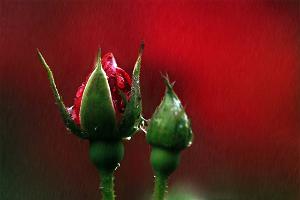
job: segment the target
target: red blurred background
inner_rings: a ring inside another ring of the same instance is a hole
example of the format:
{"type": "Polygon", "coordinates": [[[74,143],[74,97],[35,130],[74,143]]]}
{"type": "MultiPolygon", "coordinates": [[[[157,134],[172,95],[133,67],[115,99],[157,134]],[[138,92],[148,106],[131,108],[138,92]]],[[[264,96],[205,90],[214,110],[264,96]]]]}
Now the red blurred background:
{"type": "MultiPolygon", "coordinates": [[[[103,53],[113,51],[119,65],[131,73],[137,54],[140,41],[144,40],[146,45],[143,60],[141,79],[144,110],[144,114],[148,119],[162,98],[164,87],[159,72],[167,72],[172,80],[176,80],[175,89],[182,101],[192,121],[195,138],[193,146],[183,153],[180,168],[170,177],[170,189],[176,188],[180,191],[194,193],[198,199],[213,200],[295,200],[299,198],[299,144],[300,119],[299,78],[299,1],[256,2],[238,1],[230,3],[223,1],[41,1],[1,1],[0,2],[0,77],[0,121],[1,125],[0,152],[0,199],[99,199],[97,172],[87,158],[88,144],[67,133],[55,105],[46,75],[36,55],[36,48],[40,49],[54,73],[58,88],[67,105],[71,105],[77,88],[91,70],[98,46],[102,47],[103,53]]],[[[145,199],[152,191],[153,177],[149,161],[149,149],[143,134],[137,134],[126,146],[126,155],[116,175],[116,190],[118,199],[145,199]]]]}

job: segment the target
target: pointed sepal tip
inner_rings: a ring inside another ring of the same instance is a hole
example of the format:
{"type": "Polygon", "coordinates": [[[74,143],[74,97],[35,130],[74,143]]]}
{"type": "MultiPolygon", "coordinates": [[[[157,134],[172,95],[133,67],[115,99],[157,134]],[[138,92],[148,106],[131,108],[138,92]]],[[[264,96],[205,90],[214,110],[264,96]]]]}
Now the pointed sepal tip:
{"type": "Polygon", "coordinates": [[[41,52],[37,48],[37,53],[40,60],[44,68],[47,72],[48,77],[53,94],[55,98],[56,103],[59,109],[61,116],[63,119],[65,126],[75,135],[81,138],[82,139],[87,139],[87,136],[75,123],[68,112],[58,91],[56,86],[52,71],[51,70],[49,66],[46,62],[41,52]]]}

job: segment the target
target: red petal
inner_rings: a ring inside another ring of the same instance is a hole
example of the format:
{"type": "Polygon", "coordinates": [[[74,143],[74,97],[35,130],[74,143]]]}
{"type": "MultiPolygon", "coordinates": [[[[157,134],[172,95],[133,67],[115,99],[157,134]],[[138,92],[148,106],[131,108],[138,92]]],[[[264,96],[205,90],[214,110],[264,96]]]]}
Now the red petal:
{"type": "MultiPolygon", "coordinates": [[[[125,109],[125,104],[123,101],[122,97],[119,92],[121,91],[125,94],[127,101],[128,101],[130,97],[131,85],[131,79],[129,75],[122,69],[118,67],[117,66],[115,59],[112,53],[108,53],[103,56],[102,61],[102,65],[105,72],[107,76],[110,89],[114,106],[116,112],[123,113],[125,109]]],[[[74,99],[74,106],[70,107],[68,110],[71,116],[76,124],[80,125],[80,116],[79,116],[82,97],[85,87],[86,83],[88,79],[91,74],[87,77],[87,78],[85,82],[79,87],[77,91],[76,96],[74,99]]]]}

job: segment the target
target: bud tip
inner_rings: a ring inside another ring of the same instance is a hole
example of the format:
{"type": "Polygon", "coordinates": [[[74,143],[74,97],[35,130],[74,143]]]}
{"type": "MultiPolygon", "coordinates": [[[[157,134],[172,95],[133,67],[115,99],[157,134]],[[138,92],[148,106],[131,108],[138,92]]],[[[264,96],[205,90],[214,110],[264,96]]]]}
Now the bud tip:
{"type": "Polygon", "coordinates": [[[99,47],[96,59],[96,63],[95,68],[101,67],[102,66],[101,63],[101,48],[99,47]]]}
{"type": "Polygon", "coordinates": [[[140,55],[142,55],[144,50],[145,45],[143,40],[142,40],[140,45],[139,54],[140,55]]]}
{"type": "Polygon", "coordinates": [[[173,86],[174,88],[175,81],[171,83],[170,82],[168,74],[165,75],[161,73],[162,79],[163,77],[164,82],[167,87],[168,91],[173,91],[173,86]]]}

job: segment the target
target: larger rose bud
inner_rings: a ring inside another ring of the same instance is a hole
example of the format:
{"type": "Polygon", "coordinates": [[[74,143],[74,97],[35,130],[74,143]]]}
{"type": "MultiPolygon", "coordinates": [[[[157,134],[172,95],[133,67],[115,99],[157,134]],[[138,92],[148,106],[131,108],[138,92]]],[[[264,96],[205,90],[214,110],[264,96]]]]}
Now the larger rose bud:
{"type": "Polygon", "coordinates": [[[100,59],[100,55],[98,55],[94,71],[92,73],[89,77],[86,83],[84,83],[80,86],[76,96],[73,108],[71,111],[72,116],[75,122],[82,127],[82,129],[89,133],[91,138],[100,139],[119,139],[120,137],[116,128],[117,121],[116,118],[124,112],[126,104],[130,97],[131,85],[131,80],[128,74],[123,70],[117,66],[115,59],[112,53],[107,53],[101,63],[100,59]]]}
{"type": "MultiPolygon", "coordinates": [[[[126,103],[129,101],[131,89],[131,79],[129,75],[122,69],[118,67],[115,59],[112,53],[107,53],[102,59],[101,63],[109,85],[111,96],[113,104],[117,117],[120,117],[121,114],[124,113],[126,103]]],[[[88,81],[91,76],[91,73],[87,78],[87,79],[78,89],[76,95],[74,99],[74,105],[68,109],[75,123],[80,126],[80,113],[82,102],[82,98],[88,81]]],[[[102,83],[107,86],[106,82],[102,83]]],[[[96,66],[99,64],[97,60],[96,66]]],[[[98,95],[100,93],[100,91],[97,91],[98,95]]],[[[104,76],[101,73],[100,76],[104,76]]]]}
{"type": "Polygon", "coordinates": [[[139,125],[142,119],[141,114],[142,110],[141,103],[141,97],[139,83],[139,78],[143,45],[141,45],[140,52],[133,71],[132,82],[129,75],[122,69],[117,66],[115,59],[112,53],[106,54],[101,61],[100,49],[97,57],[94,69],[85,82],[79,87],[74,100],[74,105],[67,109],[64,104],[57,90],[53,76],[50,69],[39,51],[38,54],[42,63],[47,71],[50,82],[50,85],[52,89],[63,119],[67,128],[76,135],[83,139],[96,140],[119,140],[123,138],[129,137],[139,130],[139,125]]]}
{"type": "Polygon", "coordinates": [[[100,49],[98,54],[93,72],[88,76],[87,81],[82,84],[77,91],[73,106],[67,109],[64,104],[59,94],[50,68],[39,51],[38,52],[39,57],[43,65],[47,72],[51,87],[57,104],[67,128],[72,132],[79,137],[90,141],[89,153],[89,157],[91,161],[96,167],[101,176],[102,193],[103,199],[114,199],[113,184],[113,173],[118,166],[124,155],[124,146],[122,142],[122,138],[130,137],[137,131],[142,120],[141,112],[142,112],[140,87],[139,86],[139,81],[142,51],[144,47],[142,43],[140,50],[133,72],[132,81],[129,75],[123,70],[117,66],[114,56],[110,53],[106,54],[101,62],[100,49]]]}

